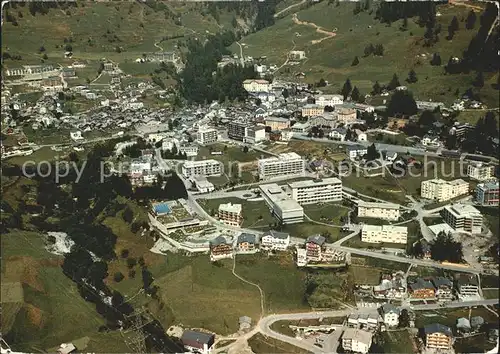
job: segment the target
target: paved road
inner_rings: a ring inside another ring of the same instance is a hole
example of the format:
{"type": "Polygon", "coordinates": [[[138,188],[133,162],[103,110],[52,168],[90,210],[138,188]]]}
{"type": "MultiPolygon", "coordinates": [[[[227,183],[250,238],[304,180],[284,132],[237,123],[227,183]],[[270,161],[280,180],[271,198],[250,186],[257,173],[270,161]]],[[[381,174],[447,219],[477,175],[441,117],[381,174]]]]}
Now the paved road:
{"type": "Polygon", "coordinates": [[[416,310],[434,310],[442,308],[453,308],[470,307],[483,306],[494,305],[499,303],[499,299],[484,299],[486,300],[470,301],[456,301],[444,304],[446,306],[441,306],[438,304],[413,305],[410,306],[411,309],[416,310]]]}

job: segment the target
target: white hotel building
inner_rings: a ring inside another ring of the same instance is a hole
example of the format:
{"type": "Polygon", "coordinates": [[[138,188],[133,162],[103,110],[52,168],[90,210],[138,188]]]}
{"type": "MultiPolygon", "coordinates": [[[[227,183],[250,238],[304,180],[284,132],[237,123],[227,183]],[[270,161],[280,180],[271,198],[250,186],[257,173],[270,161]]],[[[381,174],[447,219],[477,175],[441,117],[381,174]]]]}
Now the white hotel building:
{"type": "Polygon", "coordinates": [[[462,231],[469,232],[475,234],[481,233],[481,229],[483,220],[482,216],[479,210],[474,207],[470,205],[462,204],[456,204],[447,206],[443,209],[441,213],[444,220],[451,227],[456,231],[462,231]]]}
{"type": "Polygon", "coordinates": [[[396,204],[388,203],[364,202],[366,201],[359,200],[357,204],[358,210],[358,217],[372,218],[383,219],[393,221],[397,221],[400,216],[400,206],[396,204]]]}
{"type": "Polygon", "coordinates": [[[342,183],[340,179],[336,178],[325,178],[327,179],[322,179],[293,182],[288,184],[288,185],[292,192],[292,198],[300,204],[311,204],[321,202],[342,201],[342,183]]]}
{"type": "Polygon", "coordinates": [[[212,160],[192,161],[186,161],[182,166],[182,175],[187,178],[198,176],[203,176],[207,177],[212,176],[220,176],[222,173],[222,164],[218,161],[211,159],[212,160]]]}
{"type": "Polygon", "coordinates": [[[469,183],[461,179],[451,181],[447,181],[440,179],[433,179],[431,180],[423,181],[421,184],[421,197],[426,199],[433,200],[440,202],[446,201],[465,194],[469,194],[469,183]]]}
{"type": "Polygon", "coordinates": [[[261,180],[269,179],[269,178],[288,175],[298,175],[296,176],[304,175],[305,171],[305,161],[301,156],[294,152],[289,153],[285,153],[281,154],[277,157],[267,158],[258,160],[258,164],[259,176],[261,180]]]}
{"type": "Polygon", "coordinates": [[[369,243],[394,243],[407,244],[407,227],[402,226],[380,225],[368,225],[364,224],[362,228],[361,235],[361,241],[369,243]]]}
{"type": "Polygon", "coordinates": [[[296,201],[290,198],[287,194],[281,187],[274,183],[270,184],[266,184],[260,185],[261,194],[271,210],[274,216],[275,216],[284,224],[298,223],[303,222],[304,214],[302,206],[296,201]]]}

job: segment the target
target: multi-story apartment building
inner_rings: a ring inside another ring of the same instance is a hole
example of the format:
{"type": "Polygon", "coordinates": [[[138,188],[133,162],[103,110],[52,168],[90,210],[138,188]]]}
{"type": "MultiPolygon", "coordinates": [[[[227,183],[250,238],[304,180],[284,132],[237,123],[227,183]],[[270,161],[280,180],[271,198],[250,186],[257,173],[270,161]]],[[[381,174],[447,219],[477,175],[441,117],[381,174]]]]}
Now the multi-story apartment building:
{"type": "Polygon", "coordinates": [[[285,193],[281,187],[274,183],[272,184],[265,184],[259,186],[263,197],[270,209],[273,215],[284,224],[299,223],[303,221],[304,215],[303,207],[285,193]]]}
{"type": "Polygon", "coordinates": [[[184,177],[188,178],[198,176],[220,176],[222,173],[222,166],[220,162],[215,160],[203,160],[199,161],[186,161],[182,166],[182,173],[184,177]]]}
{"type": "Polygon", "coordinates": [[[324,111],[324,107],[321,106],[316,104],[306,104],[306,105],[302,107],[301,112],[302,116],[305,117],[312,117],[322,115],[324,111]]]}
{"type": "Polygon", "coordinates": [[[328,106],[333,107],[338,105],[342,105],[344,103],[342,95],[334,94],[332,95],[318,95],[314,96],[315,100],[315,104],[320,106],[323,107],[328,106]]]}
{"type": "Polygon", "coordinates": [[[256,235],[247,233],[242,233],[237,237],[236,244],[236,249],[237,253],[254,253],[258,251],[258,240],[256,235]]]}
{"type": "Polygon", "coordinates": [[[337,120],[336,115],[335,115],[331,113],[323,113],[322,115],[316,116],[309,119],[310,125],[312,126],[327,127],[331,129],[335,128],[337,125],[337,120]]]}
{"type": "Polygon", "coordinates": [[[340,107],[335,109],[335,111],[337,115],[337,119],[339,123],[347,124],[356,121],[357,117],[357,115],[356,110],[351,108],[340,107]]]}
{"type": "Polygon", "coordinates": [[[434,179],[421,182],[421,197],[427,199],[434,200],[438,202],[446,201],[462,195],[468,194],[469,190],[469,183],[461,179],[451,181],[447,181],[440,179],[434,179]]]}
{"type": "Polygon", "coordinates": [[[270,127],[272,131],[277,131],[289,128],[290,126],[290,120],[287,118],[286,118],[270,116],[266,118],[265,119],[265,125],[270,127]]]}
{"type": "Polygon", "coordinates": [[[467,275],[463,274],[456,277],[456,287],[459,298],[475,298],[479,296],[479,285],[478,280],[476,275],[467,275]]]}
{"type": "Polygon", "coordinates": [[[296,200],[300,204],[311,204],[321,202],[342,201],[342,183],[340,179],[332,177],[330,178],[293,182],[288,184],[288,185],[292,192],[292,199],[296,200]]]}
{"type": "Polygon", "coordinates": [[[380,313],[383,319],[384,323],[387,327],[397,327],[399,323],[400,308],[397,307],[392,304],[388,303],[380,307],[380,313]]]}
{"type": "Polygon", "coordinates": [[[229,203],[225,204],[220,204],[218,210],[218,217],[220,221],[227,225],[238,227],[240,227],[243,221],[242,208],[242,204],[236,204],[229,203]]]}
{"type": "Polygon", "coordinates": [[[196,145],[181,145],[179,148],[179,153],[185,153],[187,157],[194,157],[198,155],[199,147],[196,145]]]}
{"type": "Polygon", "coordinates": [[[363,224],[361,234],[361,239],[363,242],[374,243],[396,243],[407,244],[407,227],[403,226],[381,225],[371,225],[363,224]]]}
{"type": "Polygon", "coordinates": [[[453,298],[453,282],[449,279],[445,277],[437,276],[439,277],[433,277],[431,280],[436,290],[435,295],[438,299],[443,300],[448,300],[453,298]]]}
{"type": "Polygon", "coordinates": [[[266,136],[265,127],[261,126],[255,126],[251,127],[247,127],[245,131],[245,136],[243,140],[243,142],[252,144],[260,142],[265,140],[266,136]]]}
{"type": "Polygon", "coordinates": [[[200,127],[197,133],[197,142],[202,145],[213,143],[217,141],[218,139],[218,134],[217,130],[213,128],[201,127],[200,127]]]}
{"type": "Polygon", "coordinates": [[[228,137],[232,139],[237,140],[243,141],[246,134],[246,130],[248,126],[248,123],[239,121],[232,121],[227,124],[228,130],[228,137]]]}
{"type": "Polygon", "coordinates": [[[421,299],[434,298],[436,297],[434,285],[429,281],[421,278],[417,278],[415,282],[409,285],[409,290],[411,298],[416,299],[421,299]]]}
{"type": "Polygon", "coordinates": [[[244,81],[243,82],[243,86],[246,91],[251,93],[264,92],[269,92],[270,88],[269,82],[267,80],[259,79],[248,79],[244,81]]]}
{"type": "Polygon", "coordinates": [[[452,348],[453,340],[453,336],[452,332],[450,328],[441,324],[431,324],[424,327],[425,342],[426,348],[431,349],[441,349],[448,350],[452,348]]]}
{"type": "Polygon", "coordinates": [[[479,181],[486,181],[494,179],[495,168],[493,165],[489,165],[481,163],[471,163],[467,168],[467,176],[468,176],[472,179],[479,181]]]}
{"type": "Polygon", "coordinates": [[[397,221],[400,216],[400,206],[396,204],[388,203],[366,202],[360,199],[357,204],[358,216],[359,217],[373,218],[389,220],[393,221],[397,221]]]}
{"type": "Polygon", "coordinates": [[[359,329],[351,328],[347,328],[342,335],[342,346],[344,350],[356,353],[360,353],[364,354],[368,352],[372,344],[373,333],[359,329]]]}
{"type": "Polygon", "coordinates": [[[233,258],[233,247],[231,243],[227,241],[225,237],[219,236],[209,242],[210,252],[210,260],[213,262],[221,259],[228,258],[233,258]]]}
{"type": "Polygon", "coordinates": [[[285,251],[288,247],[290,243],[290,235],[287,233],[279,232],[271,230],[262,235],[260,244],[262,249],[270,250],[285,251]]]}
{"type": "Polygon", "coordinates": [[[475,201],[479,204],[485,206],[499,206],[499,182],[497,181],[493,182],[482,183],[477,185],[475,191],[475,201]]]}
{"type": "Polygon", "coordinates": [[[294,152],[280,154],[278,157],[272,157],[258,160],[258,164],[259,176],[261,180],[279,176],[292,175],[303,175],[305,171],[305,162],[301,156],[294,152]]]}
{"type": "Polygon", "coordinates": [[[481,213],[474,207],[470,205],[462,204],[456,204],[447,206],[441,211],[441,215],[446,223],[452,228],[456,231],[463,231],[472,233],[477,234],[481,233],[482,224],[483,220],[481,213]]]}
{"type": "Polygon", "coordinates": [[[313,235],[315,236],[310,236],[306,241],[306,256],[308,260],[315,262],[321,261],[322,257],[322,254],[323,246],[326,240],[323,236],[317,235],[313,235]]]}

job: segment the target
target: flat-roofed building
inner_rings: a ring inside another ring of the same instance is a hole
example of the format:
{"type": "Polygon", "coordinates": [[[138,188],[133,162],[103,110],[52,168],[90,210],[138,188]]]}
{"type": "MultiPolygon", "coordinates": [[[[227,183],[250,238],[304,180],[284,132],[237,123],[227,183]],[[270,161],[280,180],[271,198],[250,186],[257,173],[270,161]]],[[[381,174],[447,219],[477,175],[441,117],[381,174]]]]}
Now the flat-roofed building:
{"type": "Polygon", "coordinates": [[[214,191],[215,189],[214,185],[203,176],[201,176],[194,178],[193,181],[192,181],[196,187],[197,190],[201,193],[208,193],[214,191]]]}
{"type": "Polygon", "coordinates": [[[486,181],[491,180],[495,178],[494,175],[495,167],[492,165],[488,165],[481,163],[471,163],[467,168],[467,176],[471,178],[472,179],[479,181],[486,181]]]}
{"type": "Polygon", "coordinates": [[[462,204],[457,204],[453,205],[447,206],[442,210],[441,214],[445,222],[449,225],[456,231],[463,231],[472,233],[477,234],[481,233],[481,229],[483,220],[482,216],[479,210],[474,207],[470,205],[462,204]]]}
{"type": "Polygon", "coordinates": [[[407,244],[407,233],[408,235],[407,227],[403,226],[381,225],[369,225],[363,224],[361,234],[361,239],[363,242],[374,243],[394,243],[407,244]]]}
{"type": "Polygon", "coordinates": [[[240,227],[242,223],[243,219],[242,210],[242,204],[236,204],[228,203],[226,204],[220,204],[218,210],[218,216],[219,220],[226,224],[231,226],[240,227]]]}
{"type": "Polygon", "coordinates": [[[342,201],[342,183],[340,179],[333,177],[329,178],[294,182],[288,184],[288,185],[292,192],[292,199],[296,200],[300,204],[311,204],[321,202],[342,201]]]}
{"type": "Polygon", "coordinates": [[[475,193],[475,199],[478,204],[485,206],[499,206],[499,182],[497,181],[495,182],[481,183],[476,186],[475,193]]]}
{"type": "Polygon", "coordinates": [[[265,118],[265,125],[270,127],[272,131],[286,129],[290,127],[290,120],[287,118],[270,116],[265,118]]]}
{"type": "Polygon", "coordinates": [[[202,145],[203,145],[216,142],[218,139],[218,132],[216,129],[212,128],[204,127],[200,127],[197,133],[197,141],[202,145]]]}
{"type": "Polygon", "coordinates": [[[447,181],[440,179],[434,179],[421,182],[421,197],[427,199],[434,200],[440,202],[446,201],[469,193],[469,183],[461,179],[457,179],[452,181],[447,181]]]}
{"type": "Polygon", "coordinates": [[[288,196],[281,187],[274,183],[270,184],[259,185],[263,197],[274,215],[284,224],[299,223],[303,221],[304,213],[302,206],[288,196]]]}
{"type": "Polygon", "coordinates": [[[337,115],[337,119],[339,123],[347,124],[356,121],[357,117],[357,113],[355,109],[343,107],[338,107],[335,111],[337,115]]]}
{"type": "Polygon", "coordinates": [[[211,160],[193,161],[186,161],[182,166],[182,173],[184,177],[188,178],[198,176],[207,176],[205,177],[214,176],[220,176],[222,173],[222,166],[220,162],[212,159],[211,160]]]}
{"type": "Polygon", "coordinates": [[[358,213],[358,217],[374,218],[395,221],[399,219],[400,215],[400,206],[396,204],[391,203],[387,203],[367,202],[360,199],[357,204],[358,213]]]}
{"type": "Polygon", "coordinates": [[[368,353],[370,348],[372,344],[373,333],[359,329],[353,328],[347,328],[342,335],[342,346],[344,350],[356,353],[361,353],[363,354],[368,353]]]}
{"type": "Polygon", "coordinates": [[[266,136],[265,127],[261,126],[254,126],[252,127],[247,127],[245,132],[245,136],[243,141],[246,143],[254,144],[265,140],[266,136]]]}
{"type": "Polygon", "coordinates": [[[321,106],[316,104],[306,104],[306,105],[302,107],[301,112],[302,116],[305,117],[311,117],[318,116],[322,115],[324,111],[324,107],[321,106]]]}
{"type": "Polygon", "coordinates": [[[292,175],[304,175],[305,171],[305,162],[301,156],[294,152],[280,154],[278,157],[272,157],[258,160],[258,164],[259,176],[261,180],[279,176],[292,175]]]}
{"type": "Polygon", "coordinates": [[[245,122],[237,121],[232,121],[227,124],[228,130],[228,137],[232,139],[237,140],[243,141],[246,134],[246,130],[249,124],[245,122]]]}

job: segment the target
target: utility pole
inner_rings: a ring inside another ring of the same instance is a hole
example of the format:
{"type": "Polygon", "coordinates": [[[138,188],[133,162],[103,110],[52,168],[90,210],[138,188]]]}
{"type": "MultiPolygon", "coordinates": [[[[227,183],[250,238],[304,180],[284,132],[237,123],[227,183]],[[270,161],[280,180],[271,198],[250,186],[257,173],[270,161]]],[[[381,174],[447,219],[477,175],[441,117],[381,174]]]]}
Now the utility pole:
{"type": "Polygon", "coordinates": [[[135,310],[130,316],[125,316],[127,320],[131,320],[133,323],[128,329],[120,331],[127,346],[129,347],[132,352],[137,353],[146,353],[146,349],[145,340],[148,334],[143,331],[143,327],[150,323],[154,321],[154,320],[150,315],[146,308],[142,310],[135,310]]]}

